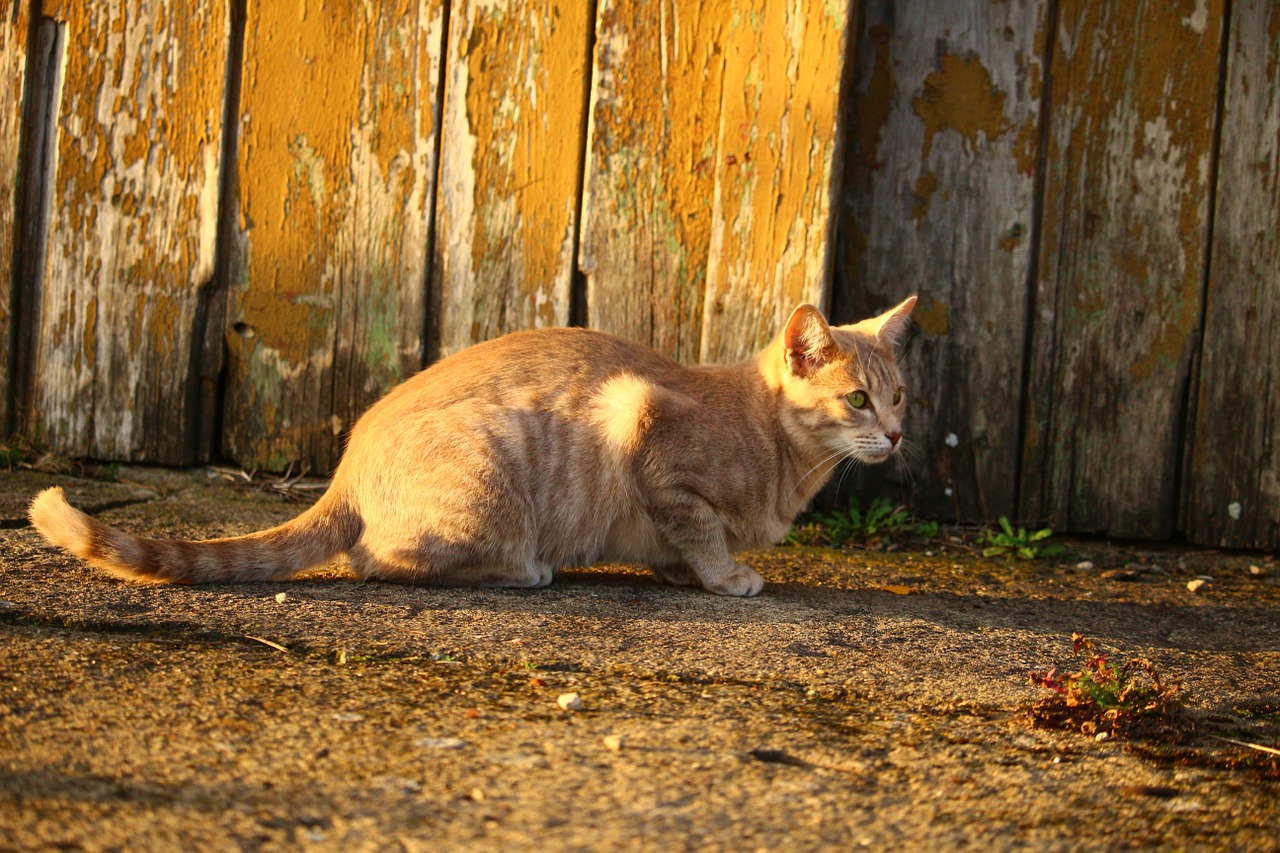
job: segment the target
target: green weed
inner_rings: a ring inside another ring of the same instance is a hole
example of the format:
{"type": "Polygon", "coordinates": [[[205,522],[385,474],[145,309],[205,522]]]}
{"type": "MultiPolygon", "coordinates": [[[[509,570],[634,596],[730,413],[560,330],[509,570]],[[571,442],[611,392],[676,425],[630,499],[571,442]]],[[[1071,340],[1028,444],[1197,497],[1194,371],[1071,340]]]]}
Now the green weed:
{"type": "Polygon", "coordinates": [[[979,544],[985,546],[982,552],[984,557],[1007,556],[1028,560],[1049,557],[1061,553],[1065,550],[1061,544],[1055,543],[1040,544],[1053,535],[1053,531],[1048,528],[1033,531],[1013,526],[1007,517],[999,518],[999,528],[986,530],[979,534],[979,544]]]}
{"type": "Polygon", "coordinates": [[[847,509],[828,512],[812,512],[805,522],[792,528],[782,543],[789,545],[820,545],[837,548],[847,545],[859,545],[869,547],[880,547],[911,535],[925,539],[936,537],[939,527],[936,522],[916,522],[904,506],[896,506],[881,498],[874,499],[864,511],[853,498],[847,509]]]}

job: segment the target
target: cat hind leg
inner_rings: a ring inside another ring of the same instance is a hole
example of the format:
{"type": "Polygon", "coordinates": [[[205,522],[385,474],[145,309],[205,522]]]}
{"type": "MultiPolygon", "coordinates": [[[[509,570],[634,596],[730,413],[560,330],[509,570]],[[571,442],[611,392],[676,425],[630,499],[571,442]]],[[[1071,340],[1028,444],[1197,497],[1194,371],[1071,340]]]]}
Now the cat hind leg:
{"type": "Polygon", "coordinates": [[[495,555],[487,558],[468,548],[445,547],[372,547],[362,540],[350,552],[352,567],[362,579],[421,585],[456,587],[490,587],[537,588],[549,585],[555,577],[555,566],[535,559],[513,559],[504,555],[495,555]]]}

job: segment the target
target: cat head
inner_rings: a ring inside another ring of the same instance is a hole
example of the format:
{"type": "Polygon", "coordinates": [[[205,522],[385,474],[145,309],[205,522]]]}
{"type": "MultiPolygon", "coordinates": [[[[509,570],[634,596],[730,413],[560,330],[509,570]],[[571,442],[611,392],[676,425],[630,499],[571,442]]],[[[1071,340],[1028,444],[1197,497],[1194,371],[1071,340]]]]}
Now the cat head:
{"type": "Polygon", "coordinates": [[[815,307],[804,304],[794,311],[781,334],[765,354],[765,374],[785,398],[782,415],[792,438],[808,444],[814,453],[846,455],[871,464],[889,459],[900,447],[908,391],[895,353],[905,334],[916,299],[913,295],[883,314],[851,325],[832,327],[815,307]]]}

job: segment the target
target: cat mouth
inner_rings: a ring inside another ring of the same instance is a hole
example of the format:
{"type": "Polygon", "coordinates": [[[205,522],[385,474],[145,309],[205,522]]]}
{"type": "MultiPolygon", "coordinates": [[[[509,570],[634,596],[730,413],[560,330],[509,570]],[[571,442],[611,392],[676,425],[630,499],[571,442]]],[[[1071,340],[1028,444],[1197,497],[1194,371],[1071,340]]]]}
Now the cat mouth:
{"type": "Polygon", "coordinates": [[[854,452],[855,458],[862,462],[872,464],[877,464],[885,462],[896,453],[898,447],[891,447],[884,450],[858,450],[854,452]]]}

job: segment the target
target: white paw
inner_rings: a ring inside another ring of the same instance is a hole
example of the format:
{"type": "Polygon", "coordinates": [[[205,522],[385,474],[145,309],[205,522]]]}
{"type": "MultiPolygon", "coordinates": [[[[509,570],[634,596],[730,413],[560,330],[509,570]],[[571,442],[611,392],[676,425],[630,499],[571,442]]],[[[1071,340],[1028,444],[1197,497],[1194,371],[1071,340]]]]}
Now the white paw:
{"type": "Polygon", "coordinates": [[[757,595],[763,589],[763,578],[753,570],[747,567],[738,565],[731,571],[722,576],[710,580],[704,579],[703,584],[706,589],[716,594],[748,597],[757,595]]]}
{"type": "Polygon", "coordinates": [[[555,575],[554,567],[546,563],[537,562],[533,566],[533,574],[536,581],[531,585],[536,588],[546,587],[552,583],[555,575]]]}

